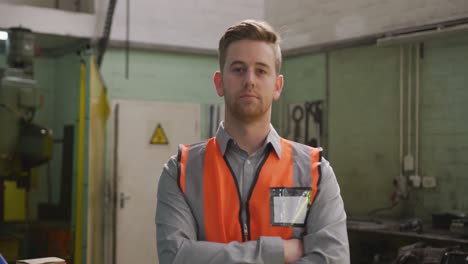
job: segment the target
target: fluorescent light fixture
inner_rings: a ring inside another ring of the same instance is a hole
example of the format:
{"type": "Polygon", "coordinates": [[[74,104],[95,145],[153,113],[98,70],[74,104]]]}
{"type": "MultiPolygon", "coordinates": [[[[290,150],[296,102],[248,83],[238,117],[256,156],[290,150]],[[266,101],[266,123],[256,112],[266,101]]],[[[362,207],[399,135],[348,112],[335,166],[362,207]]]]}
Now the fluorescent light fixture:
{"type": "Polygon", "coordinates": [[[448,37],[454,35],[460,34],[468,31],[468,24],[462,24],[458,25],[449,27],[424,31],[399,35],[386,37],[377,39],[377,46],[384,46],[400,44],[422,42],[429,39],[434,38],[448,37]]]}
{"type": "Polygon", "coordinates": [[[0,40],[7,40],[8,38],[8,33],[5,31],[0,31],[0,40]]]}

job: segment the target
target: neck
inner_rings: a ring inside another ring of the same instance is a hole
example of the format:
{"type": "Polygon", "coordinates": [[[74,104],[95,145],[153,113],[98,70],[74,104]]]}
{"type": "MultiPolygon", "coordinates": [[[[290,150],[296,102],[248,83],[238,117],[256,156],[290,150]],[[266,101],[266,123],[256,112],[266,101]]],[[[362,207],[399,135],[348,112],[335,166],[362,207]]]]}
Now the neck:
{"type": "Polygon", "coordinates": [[[266,120],[256,120],[249,122],[245,122],[232,117],[226,114],[224,123],[224,127],[226,131],[230,134],[239,146],[239,147],[245,151],[250,155],[262,146],[270,130],[270,117],[266,120]]]}

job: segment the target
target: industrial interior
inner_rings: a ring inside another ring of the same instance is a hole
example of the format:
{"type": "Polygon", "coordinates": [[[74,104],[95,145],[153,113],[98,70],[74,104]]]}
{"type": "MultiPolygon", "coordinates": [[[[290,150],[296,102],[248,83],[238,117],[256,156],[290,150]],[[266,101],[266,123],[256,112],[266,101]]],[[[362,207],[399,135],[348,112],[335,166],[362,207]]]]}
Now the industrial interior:
{"type": "Polygon", "coordinates": [[[336,175],[346,211],[351,263],[428,263],[455,264],[468,263],[468,126],[468,1],[406,0],[295,1],[265,0],[240,1],[82,0],[0,0],[0,254],[8,264],[22,259],[57,257],[73,264],[96,264],[158,263],[154,220],[158,179],[165,162],[176,153],[178,145],[212,138],[224,115],[223,99],[217,96],[212,81],[213,73],[219,69],[217,51],[219,37],[228,26],[245,19],[265,20],[278,30],[282,38],[284,88],[280,99],[273,104],[272,124],[281,136],[308,145],[322,148],[336,175]]]}

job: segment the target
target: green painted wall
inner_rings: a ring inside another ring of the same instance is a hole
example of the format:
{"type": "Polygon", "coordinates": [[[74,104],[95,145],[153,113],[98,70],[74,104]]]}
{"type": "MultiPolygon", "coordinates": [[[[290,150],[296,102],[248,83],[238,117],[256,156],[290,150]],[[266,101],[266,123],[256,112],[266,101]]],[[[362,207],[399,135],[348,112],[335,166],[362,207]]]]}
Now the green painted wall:
{"type": "Polygon", "coordinates": [[[134,50],[130,51],[129,68],[129,79],[125,78],[125,51],[116,49],[109,49],[105,55],[103,64],[101,71],[104,79],[109,90],[109,96],[113,98],[151,100],[180,102],[213,103],[217,103],[222,101],[216,94],[212,79],[214,71],[218,70],[217,58],[214,56],[195,55],[134,50]]]}
{"type": "MultiPolygon", "coordinates": [[[[55,82],[56,90],[56,94],[54,103],[55,113],[54,117],[55,119],[55,137],[61,139],[63,138],[63,129],[64,125],[74,125],[75,129],[75,140],[77,139],[78,127],[79,103],[80,62],[80,57],[73,53],[56,58],[56,66],[55,70],[56,74],[55,82]]],[[[54,196],[54,201],[59,201],[60,197],[59,194],[61,181],[62,157],[62,144],[56,144],[54,149],[58,159],[54,159],[55,165],[53,168],[55,169],[54,174],[57,178],[56,179],[54,188],[56,196],[54,196]]],[[[76,145],[73,154],[76,159],[76,145]]],[[[74,175],[68,175],[71,177],[74,175]]]]}
{"type": "MultiPolygon", "coordinates": [[[[329,138],[326,156],[331,162],[340,184],[347,212],[352,217],[364,217],[373,209],[390,206],[390,196],[394,190],[393,179],[400,174],[399,153],[399,47],[362,46],[328,52],[328,91],[329,95],[328,132],[329,138]]],[[[448,39],[426,41],[421,66],[420,175],[435,176],[439,185],[434,189],[416,189],[408,186],[408,198],[402,201],[399,206],[383,214],[393,216],[430,218],[430,213],[435,211],[468,210],[468,199],[463,194],[463,190],[468,184],[468,110],[465,106],[468,102],[468,38],[461,36],[448,39]]],[[[278,125],[285,124],[285,120],[280,118],[288,102],[326,98],[327,84],[327,63],[325,54],[285,58],[283,70],[286,82],[281,101],[275,104],[273,115],[273,124],[278,125]]],[[[404,85],[407,86],[408,74],[404,73],[404,85]]],[[[412,144],[414,144],[414,123],[413,125],[412,144]]],[[[415,77],[413,60],[413,83],[415,77]]],[[[404,67],[409,67],[405,58],[404,67]]],[[[405,135],[405,154],[407,140],[405,135]]],[[[408,124],[405,116],[404,125],[408,124]]]]}
{"type": "Polygon", "coordinates": [[[373,209],[388,206],[390,202],[389,198],[393,189],[392,182],[393,178],[399,175],[398,165],[399,141],[399,48],[380,48],[367,46],[330,52],[330,73],[329,156],[340,183],[346,210],[350,216],[361,216],[373,209]]]}
{"type": "Polygon", "coordinates": [[[421,171],[420,175],[436,177],[438,185],[435,189],[421,189],[413,190],[411,194],[408,209],[408,214],[417,214],[430,218],[430,212],[455,211],[468,211],[468,198],[465,192],[468,184],[468,62],[468,36],[425,42],[424,56],[421,62],[421,171]]]}
{"type": "MultiPolygon", "coordinates": [[[[34,122],[42,126],[52,129],[55,137],[55,119],[54,115],[55,111],[54,105],[55,99],[55,79],[56,75],[55,70],[55,59],[44,57],[34,59],[34,77],[37,82],[38,88],[43,99],[43,105],[37,110],[34,122]]],[[[36,168],[34,170],[32,181],[32,186],[31,190],[28,194],[29,202],[29,214],[32,219],[36,219],[37,215],[37,207],[39,203],[55,202],[54,198],[58,196],[59,190],[56,189],[58,184],[56,183],[58,176],[54,175],[55,168],[57,165],[55,160],[59,160],[56,151],[56,147],[54,144],[54,151],[52,161],[36,168]]]]}
{"type": "MultiPolygon", "coordinates": [[[[77,125],[78,109],[79,66],[80,59],[75,53],[58,57],[49,57],[45,56],[36,58],[34,66],[35,71],[34,75],[44,102],[41,108],[39,109],[35,118],[35,122],[53,130],[53,138],[59,140],[63,138],[63,126],[70,124],[77,125]]],[[[55,143],[53,157],[50,162],[37,168],[37,175],[34,179],[34,185],[29,194],[29,212],[32,219],[36,219],[37,215],[37,205],[41,203],[49,203],[58,204],[60,201],[60,196],[62,171],[62,143],[55,143]]]]}
{"type": "MultiPolygon", "coordinates": [[[[331,161],[340,184],[348,213],[359,215],[365,215],[371,209],[388,205],[392,186],[393,177],[398,174],[398,104],[399,100],[398,65],[399,54],[397,49],[391,48],[360,47],[332,52],[328,56],[329,113],[325,112],[325,117],[329,116],[328,121],[324,124],[330,140],[325,139],[325,157],[331,161]],[[368,197],[377,197],[372,199],[368,197]]],[[[312,100],[324,100],[327,105],[327,55],[323,53],[289,58],[284,59],[282,72],[285,77],[285,87],[280,101],[274,104],[272,122],[283,135],[287,122],[286,116],[288,103],[312,100]]]]}
{"type": "Polygon", "coordinates": [[[274,102],[272,114],[272,123],[281,135],[285,135],[287,123],[287,108],[288,104],[308,101],[325,100],[326,75],[325,64],[325,54],[315,54],[289,58],[285,59],[281,71],[285,78],[283,91],[279,101],[274,102]]]}
{"type": "Polygon", "coordinates": [[[6,58],[5,54],[0,54],[0,68],[4,68],[6,65],[6,58]]]}
{"type": "Polygon", "coordinates": [[[157,101],[202,103],[201,116],[201,127],[207,128],[202,130],[202,138],[208,137],[209,104],[218,104],[223,103],[223,99],[217,96],[212,79],[214,72],[219,69],[217,56],[183,54],[153,51],[133,50],[130,51],[129,60],[129,70],[128,79],[126,78],[125,57],[125,51],[121,49],[111,49],[106,52],[101,70],[102,75],[108,89],[109,99],[153,100],[157,101]]]}

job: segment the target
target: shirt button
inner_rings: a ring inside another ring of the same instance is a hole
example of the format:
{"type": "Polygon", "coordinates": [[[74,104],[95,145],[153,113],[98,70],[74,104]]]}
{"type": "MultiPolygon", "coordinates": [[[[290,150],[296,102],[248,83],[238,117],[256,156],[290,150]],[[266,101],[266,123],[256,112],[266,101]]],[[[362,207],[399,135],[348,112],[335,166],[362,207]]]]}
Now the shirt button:
{"type": "Polygon", "coordinates": [[[251,163],[251,162],[248,158],[247,160],[247,164],[250,165],[251,163]]]}

